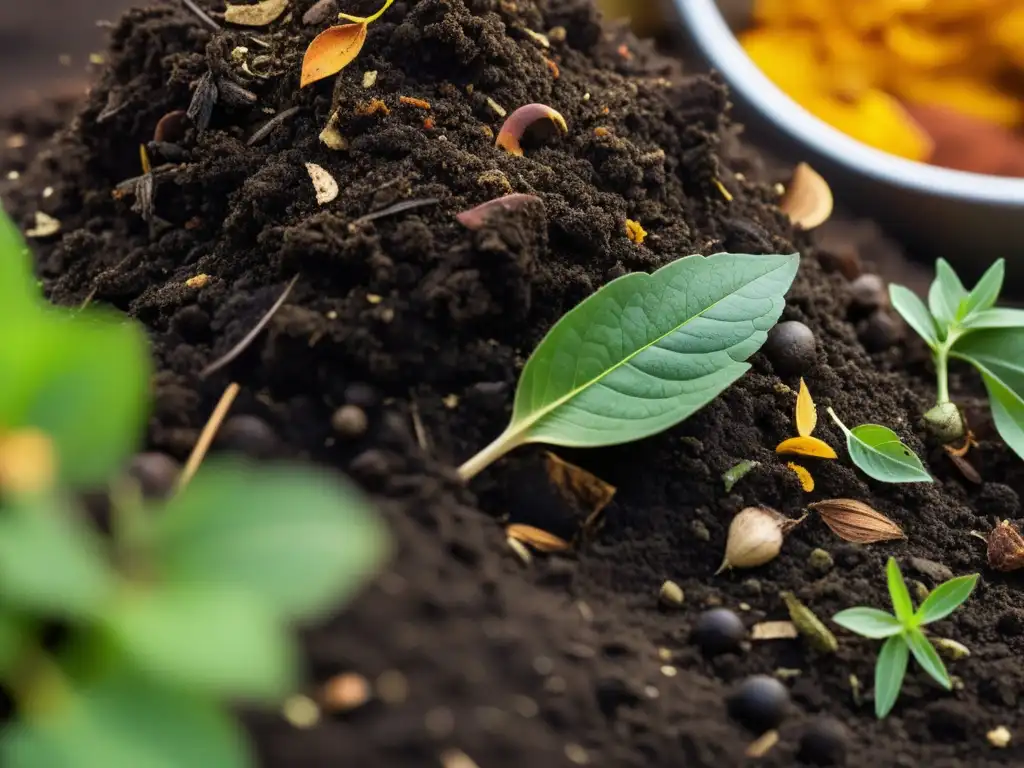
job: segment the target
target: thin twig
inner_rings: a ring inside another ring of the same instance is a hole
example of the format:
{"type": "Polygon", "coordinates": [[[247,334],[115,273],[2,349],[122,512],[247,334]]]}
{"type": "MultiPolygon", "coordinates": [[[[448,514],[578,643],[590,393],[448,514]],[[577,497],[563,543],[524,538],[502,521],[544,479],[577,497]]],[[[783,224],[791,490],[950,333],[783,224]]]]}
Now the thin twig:
{"type": "Polygon", "coordinates": [[[440,202],[439,198],[431,198],[402,201],[386,208],[360,217],[352,221],[349,226],[353,227],[389,216],[394,215],[410,210],[421,207],[438,204],[440,202]]]}
{"type": "Polygon", "coordinates": [[[284,303],[298,279],[300,275],[296,274],[287,285],[282,293],[253,329],[224,355],[209,365],[200,372],[200,378],[204,378],[229,364],[237,358],[252,342],[265,327],[284,303]]]}
{"type": "Polygon", "coordinates": [[[280,124],[300,111],[303,107],[297,106],[283,110],[279,113],[270,119],[249,138],[247,142],[247,146],[253,146],[264,139],[280,124]]]}
{"type": "Polygon", "coordinates": [[[240,389],[237,383],[232,382],[226,389],[202,431],[178,479],[176,486],[176,493],[180,493],[188,484],[199,468],[220,426],[227,414],[240,389]]]}
{"type": "Polygon", "coordinates": [[[426,430],[423,423],[414,391],[410,390],[410,403],[411,417],[415,436],[420,449],[425,453],[429,453],[429,442],[426,430]]]}
{"type": "Polygon", "coordinates": [[[86,309],[90,305],[96,294],[98,290],[98,288],[94,286],[83,301],[77,310],[80,312],[86,309]]]}
{"type": "Polygon", "coordinates": [[[221,29],[220,25],[215,21],[192,0],[182,0],[182,3],[190,10],[201,20],[216,31],[220,31],[221,29]]]}

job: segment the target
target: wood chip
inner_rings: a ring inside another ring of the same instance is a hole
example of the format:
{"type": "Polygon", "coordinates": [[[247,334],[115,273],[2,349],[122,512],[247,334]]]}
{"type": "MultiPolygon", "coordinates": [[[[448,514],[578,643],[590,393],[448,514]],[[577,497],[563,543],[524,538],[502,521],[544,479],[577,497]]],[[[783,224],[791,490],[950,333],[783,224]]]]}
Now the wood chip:
{"type": "Polygon", "coordinates": [[[766,732],[750,744],[745,751],[746,756],[752,758],[760,758],[765,756],[779,741],[780,736],[778,731],[773,729],[766,732]]]}
{"type": "Polygon", "coordinates": [[[341,151],[346,151],[349,147],[348,140],[342,135],[337,127],[338,119],[338,111],[333,112],[324,128],[319,135],[320,141],[332,150],[341,151]]]}
{"type": "Polygon", "coordinates": [[[758,640],[794,639],[798,637],[799,633],[795,624],[791,621],[767,621],[755,624],[751,629],[751,640],[758,640]]]}
{"type": "Polygon", "coordinates": [[[288,0],[263,0],[254,4],[227,4],[224,18],[226,22],[243,26],[266,26],[279,18],[284,12],[288,5],[288,0]]]}
{"type": "Polygon", "coordinates": [[[336,199],[339,193],[339,187],[337,182],[331,174],[324,168],[314,163],[306,162],[305,166],[309,175],[316,193],[316,200],[319,205],[325,205],[336,199]]]}
{"type": "Polygon", "coordinates": [[[801,162],[796,166],[791,180],[779,204],[780,209],[789,217],[791,221],[806,230],[814,229],[829,219],[833,209],[833,195],[826,181],[806,163],[801,162]]]}
{"type": "Polygon", "coordinates": [[[325,707],[329,710],[335,712],[349,712],[362,706],[370,700],[372,692],[369,682],[366,678],[359,674],[350,672],[338,675],[328,680],[324,685],[322,691],[322,699],[325,707]]]}
{"type": "Polygon", "coordinates": [[[537,551],[547,553],[565,551],[569,549],[569,543],[553,534],[532,526],[521,524],[513,524],[506,527],[506,534],[508,538],[528,545],[537,551]]]}

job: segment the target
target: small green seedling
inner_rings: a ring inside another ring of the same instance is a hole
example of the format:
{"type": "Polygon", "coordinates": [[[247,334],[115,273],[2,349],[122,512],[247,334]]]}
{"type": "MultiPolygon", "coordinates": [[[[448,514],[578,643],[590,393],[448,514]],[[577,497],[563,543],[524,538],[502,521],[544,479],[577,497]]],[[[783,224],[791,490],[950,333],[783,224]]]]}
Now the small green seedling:
{"type": "Polygon", "coordinates": [[[877,718],[882,719],[891,711],[899,694],[911,652],[923,670],[946,689],[951,691],[952,683],[943,662],[920,627],[947,617],[969,597],[978,579],[978,574],[954,578],[936,587],[915,611],[910,595],[896,560],[890,557],[887,566],[887,581],[895,615],[870,607],[856,607],[836,613],[832,620],[843,627],[865,637],[876,639],[886,639],[879,654],[875,671],[875,710],[877,718]]]}
{"type": "Polygon", "coordinates": [[[889,428],[876,424],[865,424],[849,429],[840,420],[831,407],[827,411],[833,420],[846,436],[848,451],[852,460],[864,473],[878,481],[892,483],[933,482],[932,478],[925,469],[919,457],[899,439],[898,435],[889,428]]]}
{"type": "Polygon", "coordinates": [[[1000,434],[1010,448],[1024,459],[1024,371],[1020,368],[1024,355],[1024,310],[994,307],[1003,284],[1005,265],[1000,258],[985,273],[972,291],[967,292],[951,266],[942,258],[936,263],[936,277],[930,288],[927,306],[905,286],[890,285],[892,305],[931,348],[937,376],[937,403],[923,416],[930,429],[943,442],[951,442],[963,437],[965,429],[961,413],[949,397],[948,380],[948,360],[955,358],[973,365],[982,376],[987,390],[995,424],[1000,434]]]}
{"type": "Polygon", "coordinates": [[[298,653],[289,625],[321,617],[350,598],[387,553],[387,536],[365,499],[333,477],[307,468],[208,462],[182,491],[166,500],[146,500],[122,472],[146,422],[150,369],[144,331],[122,317],[89,310],[74,313],[44,304],[36,289],[20,238],[0,209],[0,500],[0,683],[13,699],[17,715],[0,734],[0,764],[25,768],[174,765],[243,768],[255,764],[248,745],[228,706],[231,702],[272,703],[295,691],[298,684],[298,653]],[[85,510],[80,491],[110,488],[111,535],[101,534],[85,510]],[[61,627],[61,642],[53,643],[53,627],[61,627]]]}
{"type": "Polygon", "coordinates": [[[756,256],[720,253],[708,257],[693,255],[680,258],[651,274],[632,273],[613,280],[562,317],[536,348],[523,369],[516,392],[511,423],[497,439],[458,470],[463,479],[470,478],[517,446],[533,442],[574,447],[597,447],[635,441],[670,428],[706,405],[750,368],[746,360],[762,346],[785,306],[784,296],[797,273],[799,254],[756,256]]]}

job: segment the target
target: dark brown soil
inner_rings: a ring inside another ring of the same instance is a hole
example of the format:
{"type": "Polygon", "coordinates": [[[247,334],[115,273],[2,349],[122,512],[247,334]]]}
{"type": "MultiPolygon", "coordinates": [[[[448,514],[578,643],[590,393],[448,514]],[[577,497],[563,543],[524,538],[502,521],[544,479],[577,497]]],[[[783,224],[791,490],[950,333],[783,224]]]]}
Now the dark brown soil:
{"type": "MultiPolygon", "coordinates": [[[[431,766],[460,749],[483,768],[570,766],[739,766],[752,736],[726,715],[725,695],[744,675],[798,668],[788,685],[795,703],[763,765],[794,766],[800,735],[819,714],[846,724],[850,766],[974,766],[1022,764],[1024,746],[993,750],[984,733],[1001,724],[1016,732],[1024,686],[1024,610],[1017,592],[1021,579],[985,571],[984,545],[969,533],[1020,515],[1021,463],[995,439],[969,379],[957,383],[983,445],[970,456],[987,482],[968,484],[916,425],[934,392],[926,356],[914,340],[869,355],[857,335],[868,323],[852,311],[847,276],[887,247],[874,235],[860,243],[842,230],[826,247],[796,233],[775,206],[777,196],[758,156],[737,141],[723,86],[706,77],[688,77],[622,33],[605,33],[585,0],[503,3],[492,0],[425,0],[397,4],[373,27],[361,57],[338,78],[297,91],[301,52],[321,27],[302,25],[307,0],[269,31],[234,29],[214,35],[175,0],[130,13],[114,32],[109,66],[68,129],[1,192],[23,227],[39,208],[62,220],[62,237],[38,244],[40,271],[49,294],[60,303],[104,302],[127,310],[149,327],[159,367],[147,446],[184,457],[228,381],[244,385],[234,413],[256,415],[274,427],[276,445],[248,445],[253,452],[310,458],[345,470],[373,494],[394,533],[399,552],[385,573],[347,612],[305,636],[313,680],[352,670],[384,685],[384,699],[302,731],[270,713],[249,720],[266,766],[431,766]],[[818,489],[808,497],[772,448],[791,433],[796,379],[780,380],[762,354],[746,377],[685,424],[636,445],[563,454],[619,488],[597,535],[571,555],[518,560],[506,544],[501,523],[508,516],[569,536],[571,516],[546,488],[539,469],[544,448],[522,449],[463,488],[452,471],[504,427],[521,363],[560,314],[625,270],[650,270],[686,253],[792,251],[804,254],[784,318],[805,321],[817,334],[818,360],[805,377],[823,416],[816,434],[839,448],[842,440],[823,412],[831,404],[851,425],[873,420],[894,427],[928,462],[936,484],[884,485],[865,480],[845,459],[812,466],[818,489]],[[887,605],[882,564],[890,556],[930,558],[959,573],[984,571],[970,603],[934,629],[971,647],[971,658],[950,665],[963,687],[946,695],[913,668],[892,716],[876,722],[869,695],[877,643],[843,634],[837,656],[821,657],[797,641],[758,642],[736,654],[704,659],[689,640],[690,630],[705,606],[726,604],[748,623],[786,617],[778,591],[792,590],[822,617],[856,604],[887,605]],[[807,500],[831,497],[862,498],[901,523],[910,541],[859,547],[842,544],[815,518],[793,531],[780,557],[763,568],[715,577],[731,515],[747,504],[766,504],[797,517],[807,500]],[[153,162],[176,164],[158,176],[153,231],[112,189],[139,171],[137,146],[150,140],[161,115],[188,107],[196,82],[209,70],[258,94],[256,106],[216,105],[209,131],[188,133],[153,162]],[[521,159],[492,146],[500,122],[487,97],[509,110],[529,102],[546,102],[567,117],[570,135],[533,134],[521,159]],[[536,193],[544,207],[502,217],[475,234],[458,225],[453,214],[508,191],[536,193]],[[253,346],[226,370],[202,380],[198,372],[243,337],[297,272],[295,291],[253,346]],[[263,51],[252,35],[269,44],[273,74],[265,80],[245,77],[230,61],[236,45],[263,51]],[[333,434],[330,414],[347,402],[369,414],[369,430],[355,439],[333,434]],[[342,189],[336,201],[318,208],[304,165],[308,161],[330,170],[342,189]],[[333,152],[316,138],[334,108],[350,150],[333,152]],[[302,109],[253,147],[245,142],[271,113],[295,106],[302,109]],[[433,197],[440,202],[363,224],[355,220],[398,202],[433,197]],[[683,586],[686,604],[674,612],[658,608],[657,591],[666,578],[683,586]],[[762,464],[726,495],[720,474],[743,458],[762,464]],[[525,30],[568,29],[568,39],[543,50],[525,30]],[[835,568],[819,576],[806,563],[815,546],[833,553],[835,568]],[[640,247],[626,239],[625,218],[638,219],[651,234],[640,247]],[[359,114],[373,97],[384,100],[388,113],[359,114]],[[430,101],[430,112],[399,103],[402,95],[430,101]],[[211,276],[205,288],[184,285],[200,272],[211,276]],[[862,703],[851,692],[850,675],[862,680],[862,703]],[[728,203],[713,184],[718,177],[735,197],[728,203]],[[366,70],[379,73],[372,89],[362,87],[366,70]]],[[[46,123],[6,128],[47,135],[46,123]]]]}

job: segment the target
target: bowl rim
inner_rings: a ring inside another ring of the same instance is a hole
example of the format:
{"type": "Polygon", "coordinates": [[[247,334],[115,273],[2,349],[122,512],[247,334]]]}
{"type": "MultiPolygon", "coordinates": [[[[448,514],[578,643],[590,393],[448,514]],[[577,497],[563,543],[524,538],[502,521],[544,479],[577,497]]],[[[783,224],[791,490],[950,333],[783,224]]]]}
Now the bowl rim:
{"type": "Polygon", "coordinates": [[[708,63],[719,72],[736,95],[791,138],[854,174],[868,177],[876,181],[927,195],[945,197],[978,204],[1024,208],[1024,179],[968,172],[944,168],[902,158],[869,146],[847,135],[811,114],[773,83],[748,56],[723,16],[716,0],[673,0],[690,36],[708,63]]]}

